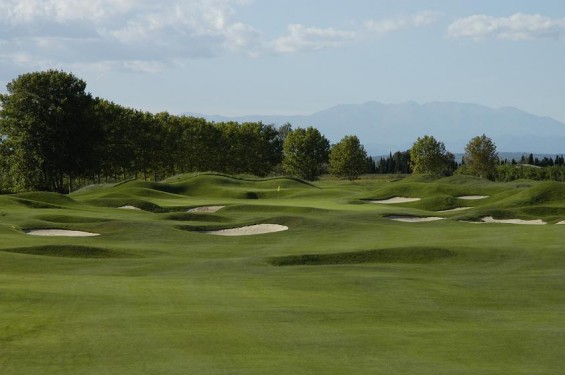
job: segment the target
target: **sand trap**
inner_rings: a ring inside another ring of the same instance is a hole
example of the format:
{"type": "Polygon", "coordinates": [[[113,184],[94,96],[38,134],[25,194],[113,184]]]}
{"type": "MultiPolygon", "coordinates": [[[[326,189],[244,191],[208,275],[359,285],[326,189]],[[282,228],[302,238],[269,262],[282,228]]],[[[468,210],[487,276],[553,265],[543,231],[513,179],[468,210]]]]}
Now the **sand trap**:
{"type": "Polygon", "coordinates": [[[565,225],[565,221],[561,221],[555,224],[559,225],[565,225]]]}
{"type": "Polygon", "coordinates": [[[370,202],[372,203],[387,204],[391,204],[404,203],[413,202],[421,200],[421,198],[417,198],[399,197],[394,197],[389,199],[381,200],[374,200],[370,202]]]}
{"type": "Polygon", "coordinates": [[[198,207],[187,210],[187,212],[196,213],[213,213],[217,212],[222,209],[226,207],[224,206],[205,206],[201,207],[198,207]]]}
{"type": "Polygon", "coordinates": [[[461,196],[457,197],[458,199],[469,200],[479,200],[484,199],[489,197],[489,196],[471,195],[469,196],[461,196]]]}
{"type": "Polygon", "coordinates": [[[501,223],[510,224],[531,225],[542,225],[546,224],[543,220],[539,219],[535,220],[531,220],[511,219],[501,219],[499,220],[494,218],[490,216],[486,217],[481,218],[481,221],[487,223],[501,223]]]}
{"type": "Polygon", "coordinates": [[[446,218],[438,217],[425,217],[405,216],[388,216],[385,218],[392,220],[402,222],[429,222],[434,221],[443,220],[446,218]]]}
{"type": "Polygon", "coordinates": [[[473,208],[471,207],[459,207],[455,208],[446,210],[437,211],[437,212],[444,213],[454,212],[467,210],[473,208]]]}
{"type": "Polygon", "coordinates": [[[290,229],[286,226],[274,224],[259,224],[257,225],[245,226],[245,227],[229,229],[214,231],[206,232],[206,233],[215,235],[224,236],[239,236],[256,235],[270,233],[285,231],[290,229]]]}
{"type": "Polygon", "coordinates": [[[75,237],[89,237],[98,236],[101,234],[78,231],[69,230],[51,229],[38,229],[36,230],[30,230],[26,231],[26,234],[37,236],[54,236],[75,237]]]}
{"type": "Polygon", "coordinates": [[[141,210],[140,208],[133,206],[129,205],[125,205],[125,206],[118,207],[119,209],[134,210],[141,210]]]}

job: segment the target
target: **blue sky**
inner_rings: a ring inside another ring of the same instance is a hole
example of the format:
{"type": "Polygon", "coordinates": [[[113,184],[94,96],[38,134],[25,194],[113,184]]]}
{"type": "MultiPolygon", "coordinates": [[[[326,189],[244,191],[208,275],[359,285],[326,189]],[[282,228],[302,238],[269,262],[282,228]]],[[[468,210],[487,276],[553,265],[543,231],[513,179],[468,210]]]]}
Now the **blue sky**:
{"type": "Polygon", "coordinates": [[[540,115],[550,116],[565,122],[565,4],[560,0],[523,1],[519,0],[443,0],[429,1],[407,0],[161,0],[0,0],[0,90],[5,91],[6,83],[25,72],[54,68],[72,72],[87,82],[89,92],[123,105],[154,112],[164,111],[232,115],[255,114],[307,114],[339,104],[361,103],[374,100],[386,103],[448,101],[476,103],[493,107],[512,106],[540,115]]]}

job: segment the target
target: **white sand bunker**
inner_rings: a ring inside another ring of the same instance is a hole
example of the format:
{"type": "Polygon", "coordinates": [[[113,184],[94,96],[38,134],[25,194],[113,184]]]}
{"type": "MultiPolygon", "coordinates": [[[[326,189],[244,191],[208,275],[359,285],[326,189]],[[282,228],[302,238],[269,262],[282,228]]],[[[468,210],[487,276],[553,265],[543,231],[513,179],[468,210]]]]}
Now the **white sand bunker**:
{"type": "Polygon", "coordinates": [[[471,207],[459,207],[455,208],[446,210],[444,210],[439,211],[437,212],[444,213],[454,212],[467,210],[473,208],[471,207]]]}
{"type": "Polygon", "coordinates": [[[37,236],[54,236],[75,237],[89,237],[98,236],[101,234],[70,230],[50,229],[38,229],[36,230],[30,230],[26,231],[26,234],[37,236]]]}
{"type": "Polygon", "coordinates": [[[388,204],[406,203],[413,202],[421,200],[421,198],[417,198],[399,197],[388,198],[390,199],[380,200],[374,200],[370,203],[388,204]]]}
{"type": "Polygon", "coordinates": [[[558,225],[565,225],[565,221],[561,221],[559,222],[555,223],[558,225]]]}
{"type": "Polygon", "coordinates": [[[438,217],[427,217],[405,216],[388,216],[385,218],[392,220],[402,222],[408,222],[412,223],[417,222],[429,222],[434,221],[443,220],[446,218],[438,217]]]}
{"type": "Polygon", "coordinates": [[[461,196],[457,197],[458,199],[469,200],[479,200],[488,198],[489,196],[474,195],[470,195],[468,196],[461,196]]]}
{"type": "Polygon", "coordinates": [[[481,221],[487,223],[499,223],[510,224],[531,225],[542,225],[546,224],[543,220],[539,219],[535,220],[531,220],[511,219],[495,219],[491,216],[487,216],[489,217],[485,217],[481,218],[481,221]]]}
{"type": "Polygon", "coordinates": [[[140,208],[130,205],[125,205],[117,208],[120,208],[118,209],[133,210],[141,210],[140,208]]]}
{"type": "Polygon", "coordinates": [[[285,231],[290,229],[286,226],[275,224],[257,224],[259,225],[244,226],[246,227],[228,229],[206,232],[206,233],[215,235],[224,236],[240,236],[255,235],[271,233],[285,231]]]}
{"type": "Polygon", "coordinates": [[[213,213],[217,212],[222,209],[226,207],[224,206],[201,206],[203,207],[198,207],[187,210],[187,212],[196,213],[213,213]]]}

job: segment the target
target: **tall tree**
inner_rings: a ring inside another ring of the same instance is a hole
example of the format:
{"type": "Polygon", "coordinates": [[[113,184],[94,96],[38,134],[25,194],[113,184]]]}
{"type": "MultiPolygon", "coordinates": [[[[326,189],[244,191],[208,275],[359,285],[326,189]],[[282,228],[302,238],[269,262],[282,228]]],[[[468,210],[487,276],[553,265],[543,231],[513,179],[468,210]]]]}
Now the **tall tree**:
{"type": "Polygon", "coordinates": [[[497,170],[498,160],[498,156],[494,142],[484,134],[483,135],[472,138],[465,147],[465,172],[482,178],[494,179],[497,170]]]}
{"type": "Polygon", "coordinates": [[[73,177],[95,169],[96,158],[94,152],[96,143],[100,141],[92,114],[92,97],[85,91],[86,83],[71,74],[54,70],[22,74],[6,86],[8,94],[0,96],[0,132],[11,144],[10,164],[17,175],[17,187],[23,189],[44,189],[54,191],[64,191],[65,178],[71,181],[73,177]]]}
{"type": "Polygon", "coordinates": [[[288,173],[309,180],[314,180],[322,174],[325,162],[327,163],[330,145],[329,141],[315,128],[310,127],[306,129],[298,128],[289,132],[284,142],[284,150],[283,169],[288,173]]]}
{"type": "Polygon", "coordinates": [[[340,178],[346,178],[351,181],[357,179],[362,174],[367,172],[369,166],[367,160],[367,154],[364,148],[360,143],[358,137],[353,135],[354,136],[346,136],[338,143],[332,146],[329,155],[329,172],[334,175],[340,178]]]}
{"type": "Polygon", "coordinates": [[[447,158],[448,158],[444,143],[438,141],[432,136],[425,135],[424,137],[419,137],[410,150],[410,157],[412,165],[413,173],[418,174],[430,174],[438,176],[443,174],[447,170],[448,164],[447,158]]]}

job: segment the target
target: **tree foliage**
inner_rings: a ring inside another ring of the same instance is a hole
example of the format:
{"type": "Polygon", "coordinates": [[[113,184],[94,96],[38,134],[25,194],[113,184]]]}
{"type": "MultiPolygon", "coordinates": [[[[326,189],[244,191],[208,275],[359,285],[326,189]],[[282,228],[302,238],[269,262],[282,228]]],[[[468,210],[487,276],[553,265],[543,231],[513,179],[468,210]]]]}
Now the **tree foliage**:
{"type": "MultiPolygon", "coordinates": [[[[313,181],[328,168],[330,172],[342,178],[354,179],[363,173],[430,173],[435,175],[450,174],[459,167],[453,155],[445,150],[443,143],[430,136],[420,137],[409,151],[391,153],[388,158],[381,158],[377,165],[367,154],[356,136],[347,136],[331,148],[328,140],[314,127],[295,129],[288,123],[278,127],[257,122],[239,123],[235,122],[213,123],[201,118],[172,115],[166,112],[154,114],[129,108],[92,96],[86,92],[86,83],[71,74],[54,70],[22,74],[7,85],[7,94],[0,95],[0,191],[40,190],[69,191],[76,185],[123,180],[129,178],[159,179],[169,175],[200,171],[213,171],[232,174],[250,174],[265,176],[275,173],[286,173],[313,181]]],[[[518,178],[565,180],[565,160],[564,156],[536,158],[531,154],[518,162],[498,164],[496,148],[490,139],[484,135],[472,139],[467,146],[464,165],[461,171],[489,178],[497,177],[506,181],[518,178]]]]}
{"type": "Polygon", "coordinates": [[[24,189],[44,189],[58,191],[64,191],[64,178],[82,175],[96,168],[96,157],[93,146],[99,134],[92,117],[92,97],[85,92],[86,83],[71,74],[54,70],[31,73],[21,75],[6,86],[8,94],[0,96],[2,108],[0,112],[0,134],[10,142],[9,161],[12,167],[14,185],[24,189]]]}
{"type": "Polygon", "coordinates": [[[412,165],[410,157],[410,150],[400,152],[402,151],[396,151],[394,154],[391,152],[388,157],[381,157],[378,163],[377,168],[377,173],[384,174],[395,173],[410,174],[412,171],[412,165]]]}
{"type": "Polygon", "coordinates": [[[418,174],[430,174],[438,176],[446,173],[449,164],[448,159],[448,154],[443,143],[438,141],[432,136],[425,135],[424,137],[419,137],[410,150],[410,157],[412,165],[413,173],[418,174]]]}
{"type": "Polygon", "coordinates": [[[465,173],[466,173],[483,178],[494,179],[496,173],[498,162],[498,156],[494,142],[484,134],[483,135],[472,138],[465,147],[465,155],[464,159],[465,163],[465,173]]]}
{"type": "Polygon", "coordinates": [[[322,174],[325,163],[327,164],[330,145],[329,141],[315,128],[311,127],[306,129],[298,128],[289,132],[284,142],[284,151],[283,168],[288,173],[302,178],[308,180],[314,180],[322,174]]]}
{"type": "Polygon", "coordinates": [[[340,178],[346,178],[350,180],[354,180],[367,171],[368,167],[367,154],[364,148],[360,143],[358,137],[353,135],[354,136],[346,136],[338,143],[332,146],[329,155],[329,172],[334,175],[340,178]]]}

